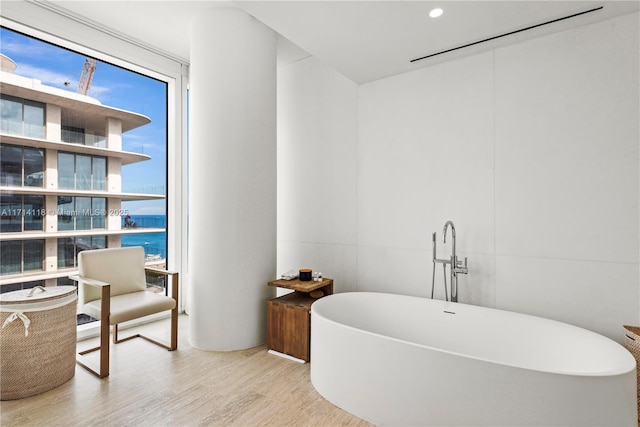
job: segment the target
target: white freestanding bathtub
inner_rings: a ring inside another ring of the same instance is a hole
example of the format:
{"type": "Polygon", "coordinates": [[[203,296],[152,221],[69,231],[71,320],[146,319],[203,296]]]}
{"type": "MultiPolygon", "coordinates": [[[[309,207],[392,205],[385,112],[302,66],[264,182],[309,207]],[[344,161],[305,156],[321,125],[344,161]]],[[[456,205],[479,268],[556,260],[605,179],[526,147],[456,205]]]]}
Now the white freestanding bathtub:
{"type": "Polygon", "coordinates": [[[632,355],[618,343],[590,331],[552,320],[495,309],[416,297],[379,293],[357,292],[330,295],[315,302],[311,310],[311,381],[320,394],[338,407],[377,425],[410,426],[637,426],[636,381],[636,363],[632,355]]]}

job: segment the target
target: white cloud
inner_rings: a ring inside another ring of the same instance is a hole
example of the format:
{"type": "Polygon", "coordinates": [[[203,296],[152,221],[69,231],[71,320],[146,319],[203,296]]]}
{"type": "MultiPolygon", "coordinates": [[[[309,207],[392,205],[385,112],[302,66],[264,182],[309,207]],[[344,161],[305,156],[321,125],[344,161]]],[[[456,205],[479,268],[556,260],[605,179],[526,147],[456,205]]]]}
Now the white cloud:
{"type": "MultiPolygon", "coordinates": [[[[75,76],[68,74],[61,73],[24,63],[20,63],[16,69],[15,73],[22,76],[39,80],[45,85],[66,89],[72,91],[77,90],[79,75],[75,76]]],[[[101,101],[103,101],[100,98],[105,96],[109,93],[111,89],[105,86],[97,85],[92,84],[89,91],[88,95],[101,101]]]]}
{"type": "Polygon", "coordinates": [[[41,80],[43,84],[58,87],[65,87],[65,82],[69,82],[71,87],[77,87],[77,78],[74,77],[67,74],[60,73],[27,64],[21,63],[16,69],[15,73],[22,76],[41,80]]]}
{"type": "Polygon", "coordinates": [[[134,133],[129,134],[123,134],[123,146],[126,150],[130,151],[137,152],[144,154],[149,154],[154,151],[164,153],[166,150],[164,144],[152,143],[148,142],[149,138],[147,135],[137,135],[134,133]]]}
{"type": "Polygon", "coordinates": [[[93,97],[102,101],[101,97],[109,93],[111,89],[107,87],[98,85],[94,85],[92,84],[89,90],[88,96],[89,95],[93,97]]]}
{"type": "Polygon", "coordinates": [[[2,50],[5,55],[11,57],[11,54],[22,55],[27,55],[37,57],[46,54],[49,48],[45,45],[29,43],[17,43],[13,41],[2,40],[2,50]]]}
{"type": "MultiPolygon", "coordinates": [[[[78,69],[76,73],[63,73],[36,66],[23,62],[17,62],[17,67],[14,74],[39,80],[46,85],[66,89],[74,92],[77,88],[82,68],[78,69]]],[[[22,57],[41,58],[51,55],[61,56],[59,55],[76,55],[72,53],[67,53],[63,50],[46,44],[26,41],[24,42],[17,42],[13,40],[2,40],[2,53],[10,57],[14,55],[22,57]]],[[[88,95],[100,100],[101,97],[106,97],[112,88],[102,85],[98,85],[92,84],[89,91],[88,95]]]]}

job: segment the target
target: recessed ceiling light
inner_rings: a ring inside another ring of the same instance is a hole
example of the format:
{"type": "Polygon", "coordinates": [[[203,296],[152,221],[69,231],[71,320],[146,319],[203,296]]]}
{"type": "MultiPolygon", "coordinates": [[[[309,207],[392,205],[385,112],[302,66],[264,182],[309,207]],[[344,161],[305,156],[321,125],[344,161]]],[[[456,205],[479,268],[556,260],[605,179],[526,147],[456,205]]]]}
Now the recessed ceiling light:
{"type": "Polygon", "coordinates": [[[443,14],[443,10],[440,8],[434,8],[429,12],[429,16],[432,18],[436,18],[442,15],[443,14]]]}

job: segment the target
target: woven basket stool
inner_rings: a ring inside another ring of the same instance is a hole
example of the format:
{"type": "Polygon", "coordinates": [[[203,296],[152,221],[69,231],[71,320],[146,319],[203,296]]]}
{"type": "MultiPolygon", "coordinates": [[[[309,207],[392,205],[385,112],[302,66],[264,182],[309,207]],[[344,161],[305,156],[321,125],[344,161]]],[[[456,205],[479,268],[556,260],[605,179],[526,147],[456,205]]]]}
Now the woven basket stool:
{"type": "Polygon", "coordinates": [[[1,393],[0,400],[9,400],[18,399],[42,393],[63,384],[74,376],[75,370],[77,293],[75,286],[39,287],[0,294],[0,385],[1,393]]]}
{"type": "Polygon", "coordinates": [[[636,327],[632,326],[624,325],[625,333],[625,341],[624,345],[632,354],[636,360],[637,370],[636,368],[637,384],[637,393],[638,417],[638,421],[640,421],[640,370],[637,368],[640,364],[640,327],[636,327]]]}

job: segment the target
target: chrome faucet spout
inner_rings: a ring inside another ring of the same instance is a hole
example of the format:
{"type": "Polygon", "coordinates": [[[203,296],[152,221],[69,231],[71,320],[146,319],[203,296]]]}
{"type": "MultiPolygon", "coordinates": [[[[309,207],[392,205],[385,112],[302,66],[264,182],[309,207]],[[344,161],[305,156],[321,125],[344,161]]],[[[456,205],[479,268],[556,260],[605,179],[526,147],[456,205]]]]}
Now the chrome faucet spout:
{"type": "Polygon", "coordinates": [[[449,227],[450,225],[451,229],[452,235],[455,243],[455,240],[456,236],[454,223],[450,220],[446,222],[443,228],[443,243],[446,243],[446,238],[447,230],[449,227]]]}
{"type": "Polygon", "coordinates": [[[452,240],[452,259],[455,257],[456,253],[456,235],[454,223],[450,220],[445,223],[445,224],[443,228],[443,243],[446,243],[446,239],[447,231],[449,227],[451,228],[452,240]]]}

